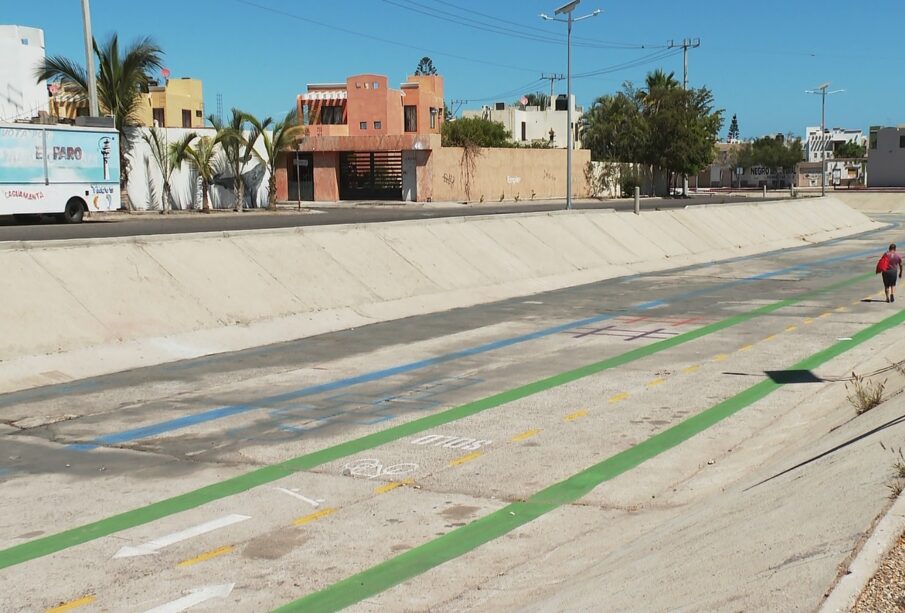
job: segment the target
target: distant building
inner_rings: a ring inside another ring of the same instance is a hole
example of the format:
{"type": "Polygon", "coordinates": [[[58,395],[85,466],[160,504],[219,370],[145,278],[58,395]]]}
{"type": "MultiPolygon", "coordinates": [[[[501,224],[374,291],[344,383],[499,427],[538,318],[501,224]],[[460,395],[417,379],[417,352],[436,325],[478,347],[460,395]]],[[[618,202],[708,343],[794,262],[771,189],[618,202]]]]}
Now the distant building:
{"type": "Polygon", "coordinates": [[[870,128],[867,177],[868,187],[905,187],[905,126],[895,127],[881,127],[877,126],[870,128]]]}
{"type": "Polygon", "coordinates": [[[46,83],[36,81],[35,70],[44,63],[45,55],[44,35],[42,29],[12,25],[0,25],[0,121],[28,120],[48,111],[48,92],[46,83]]]}
{"type": "MultiPolygon", "coordinates": [[[[201,80],[185,77],[169,79],[162,86],[157,82],[152,82],[147,93],[141,94],[142,99],[136,119],[136,124],[147,127],[186,128],[202,128],[205,124],[205,118],[203,96],[203,85],[201,80]]],[[[61,119],[71,119],[88,114],[88,102],[86,98],[71,88],[57,86],[50,98],[50,114],[61,119]]]]}
{"type": "Polygon", "coordinates": [[[804,145],[805,162],[819,162],[825,159],[831,159],[836,146],[844,143],[853,142],[859,145],[866,145],[866,140],[862,130],[845,129],[835,128],[824,131],[819,127],[807,127],[804,145]]]}
{"type": "MultiPolygon", "coordinates": [[[[526,144],[534,142],[544,142],[555,148],[567,148],[568,127],[567,96],[561,95],[552,101],[552,106],[542,110],[539,106],[511,105],[501,102],[486,106],[479,110],[467,110],[463,112],[462,117],[479,117],[503,124],[510,133],[512,142],[526,144]]],[[[575,150],[581,148],[580,133],[577,127],[581,125],[583,108],[575,106],[575,99],[572,95],[572,128],[574,132],[573,141],[575,150]]]]}
{"type": "Polygon", "coordinates": [[[277,196],[279,200],[308,200],[325,201],[370,199],[387,200],[418,200],[430,197],[431,178],[428,167],[432,150],[440,148],[440,135],[443,119],[443,78],[437,75],[411,75],[399,89],[389,88],[387,76],[372,74],[358,74],[337,83],[308,84],[307,91],[297,97],[298,118],[307,126],[307,134],[294,151],[284,153],[277,171],[277,196]]]}

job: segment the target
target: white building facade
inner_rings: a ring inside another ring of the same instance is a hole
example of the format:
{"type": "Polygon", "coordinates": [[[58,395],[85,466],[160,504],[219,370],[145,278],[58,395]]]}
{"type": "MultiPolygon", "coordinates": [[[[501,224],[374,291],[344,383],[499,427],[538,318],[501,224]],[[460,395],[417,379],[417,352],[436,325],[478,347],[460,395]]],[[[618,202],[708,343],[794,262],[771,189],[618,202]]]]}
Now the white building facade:
{"type": "Polygon", "coordinates": [[[806,127],[806,138],[804,144],[805,161],[810,162],[819,162],[825,159],[833,159],[833,151],[837,145],[849,142],[853,142],[862,146],[866,144],[866,139],[861,129],[854,130],[835,128],[824,131],[819,127],[806,127]]]}
{"type": "Polygon", "coordinates": [[[34,75],[38,66],[44,63],[45,55],[44,35],[42,29],[12,25],[0,25],[0,121],[12,121],[30,119],[48,111],[48,94],[46,82],[38,82],[34,75]]]}
{"type": "MultiPolygon", "coordinates": [[[[541,142],[547,143],[554,148],[567,149],[568,126],[568,112],[565,94],[554,99],[551,106],[544,110],[537,106],[509,105],[501,102],[478,110],[467,110],[461,115],[466,118],[479,117],[503,124],[510,133],[512,142],[528,145],[541,142]]],[[[584,109],[575,105],[575,97],[571,96],[572,112],[573,149],[581,148],[579,129],[584,109]]]]}
{"type": "Polygon", "coordinates": [[[867,179],[868,187],[905,187],[905,126],[898,127],[872,127],[870,133],[870,142],[868,152],[868,162],[867,179]]]}

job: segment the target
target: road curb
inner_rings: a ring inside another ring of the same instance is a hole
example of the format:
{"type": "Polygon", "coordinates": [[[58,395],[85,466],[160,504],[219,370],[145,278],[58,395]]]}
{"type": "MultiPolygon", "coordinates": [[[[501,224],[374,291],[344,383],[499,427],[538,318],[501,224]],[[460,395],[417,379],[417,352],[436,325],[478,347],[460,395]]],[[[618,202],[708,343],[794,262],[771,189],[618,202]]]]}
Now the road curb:
{"type": "Polygon", "coordinates": [[[905,528],[905,494],[900,494],[896,500],[877,524],[873,532],[849,566],[846,574],[841,577],[820,608],[820,613],[834,613],[851,611],[857,600],[877,571],[905,528]]]}

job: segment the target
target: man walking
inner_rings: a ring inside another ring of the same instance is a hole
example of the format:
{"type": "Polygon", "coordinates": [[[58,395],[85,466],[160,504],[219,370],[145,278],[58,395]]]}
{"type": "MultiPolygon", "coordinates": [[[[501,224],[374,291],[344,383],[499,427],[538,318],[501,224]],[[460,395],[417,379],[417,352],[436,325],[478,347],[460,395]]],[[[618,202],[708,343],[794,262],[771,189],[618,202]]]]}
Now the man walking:
{"type": "Polygon", "coordinates": [[[881,257],[877,267],[883,278],[884,288],[887,302],[894,302],[896,298],[894,294],[897,278],[901,278],[903,273],[903,261],[901,256],[897,253],[895,244],[890,244],[887,252],[881,257]]]}

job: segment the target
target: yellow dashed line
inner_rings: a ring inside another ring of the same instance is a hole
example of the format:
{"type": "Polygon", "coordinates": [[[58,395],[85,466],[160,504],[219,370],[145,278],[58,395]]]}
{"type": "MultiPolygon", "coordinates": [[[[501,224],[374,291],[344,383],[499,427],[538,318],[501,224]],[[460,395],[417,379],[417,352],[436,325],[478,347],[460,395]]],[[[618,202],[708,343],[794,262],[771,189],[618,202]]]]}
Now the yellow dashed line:
{"type": "Polygon", "coordinates": [[[333,508],[326,508],[319,511],[298,518],[293,521],[294,526],[301,526],[313,522],[330,515],[336,512],[337,509],[333,508]]]}
{"type": "Polygon", "coordinates": [[[748,345],[743,346],[738,349],[738,352],[745,352],[749,351],[754,348],[752,344],[748,344],[748,345]]]}
{"type": "Polygon", "coordinates": [[[235,549],[234,546],[225,546],[203,553],[193,558],[187,559],[177,564],[177,567],[185,567],[200,563],[225,554],[231,553],[235,549]]]}
{"type": "Polygon", "coordinates": [[[829,312],[824,312],[818,316],[819,319],[823,319],[828,317],[833,313],[829,312]]]}
{"type": "Polygon", "coordinates": [[[775,339],[775,335],[769,335],[762,340],[765,342],[769,342],[775,339]]]}
{"type": "Polygon", "coordinates": [[[797,330],[797,326],[793,325],[790,325],[786,327],[786,331],[789,332],[791,332],[797,330]]]}
{"type": "Polygon", "coordinates": [[[96,595],[87,595],[78,599],[63,603],[57,606],[45,610],[45,613],[60,613],[84,606],[90,604],[96,600],[96,595]]]}
{"type": "Polygon", "coordinates": [[[691,374],[696,372],[700,369],[700,365],[698,364],[694,364],[686,367],[683,370],[684,373],[691,374]]]}
{"type": "Polygon", "coordinates": [[[453,460],[449,462],[448,466],[457,466],[474,460],[484,454],[480,451],[477,451],[460,457],[453,460]]]}
{"type": "Polygon", "coordinates": [[[383,494],[403,486],[410,485],[415,482],[411,479],[406,479],[406,480],[388,483],[384,485],[378,487],[374,489],[374,493],[378,495],[383,494]]]}
{"type": "Polygon", "coordinates": [[[519,442],[534,437],[542,431],[541,429],[532,429],[514,436],[511,440],[511,442],[519,442]]]}
{"type": "Polygon", "coordinates": [[[580,410],[569,414],[564,417],[563,419],[568,422],[575,421],[584,417],[588,415],[588,410],[580,410]]]}
{"type": "Polygon", "coordinates": [[[667,382],[665,378],[658,378],[648,382],[646,385],[647,388],[652,388],[663,384],[667,382]]]}
{"type": "Polygon", "coordinates": [[[727,360],[730,356],[726,354],[718,354],[712,358],[713,363],[714,362],[721,362],[727,360]]]}
{"type": "Polygon", "coordinates": [[[809,325],[813,323],[815,319],[811,318],[807,318],[803,320],[803,324],[805,325],[809,325]]]}
{"type": "Polygon", "coordinates": [[[609,403],[613,404],[624,401],[630,397],[630,394],[627,392],[620,392],[610,397],[608,400],[609,403]]]}
{"type": "Polygon", "coordinates": [[[846,312],[850,309],[844,306],[840,306],[835,309],[836,312],[846,312]]]}

